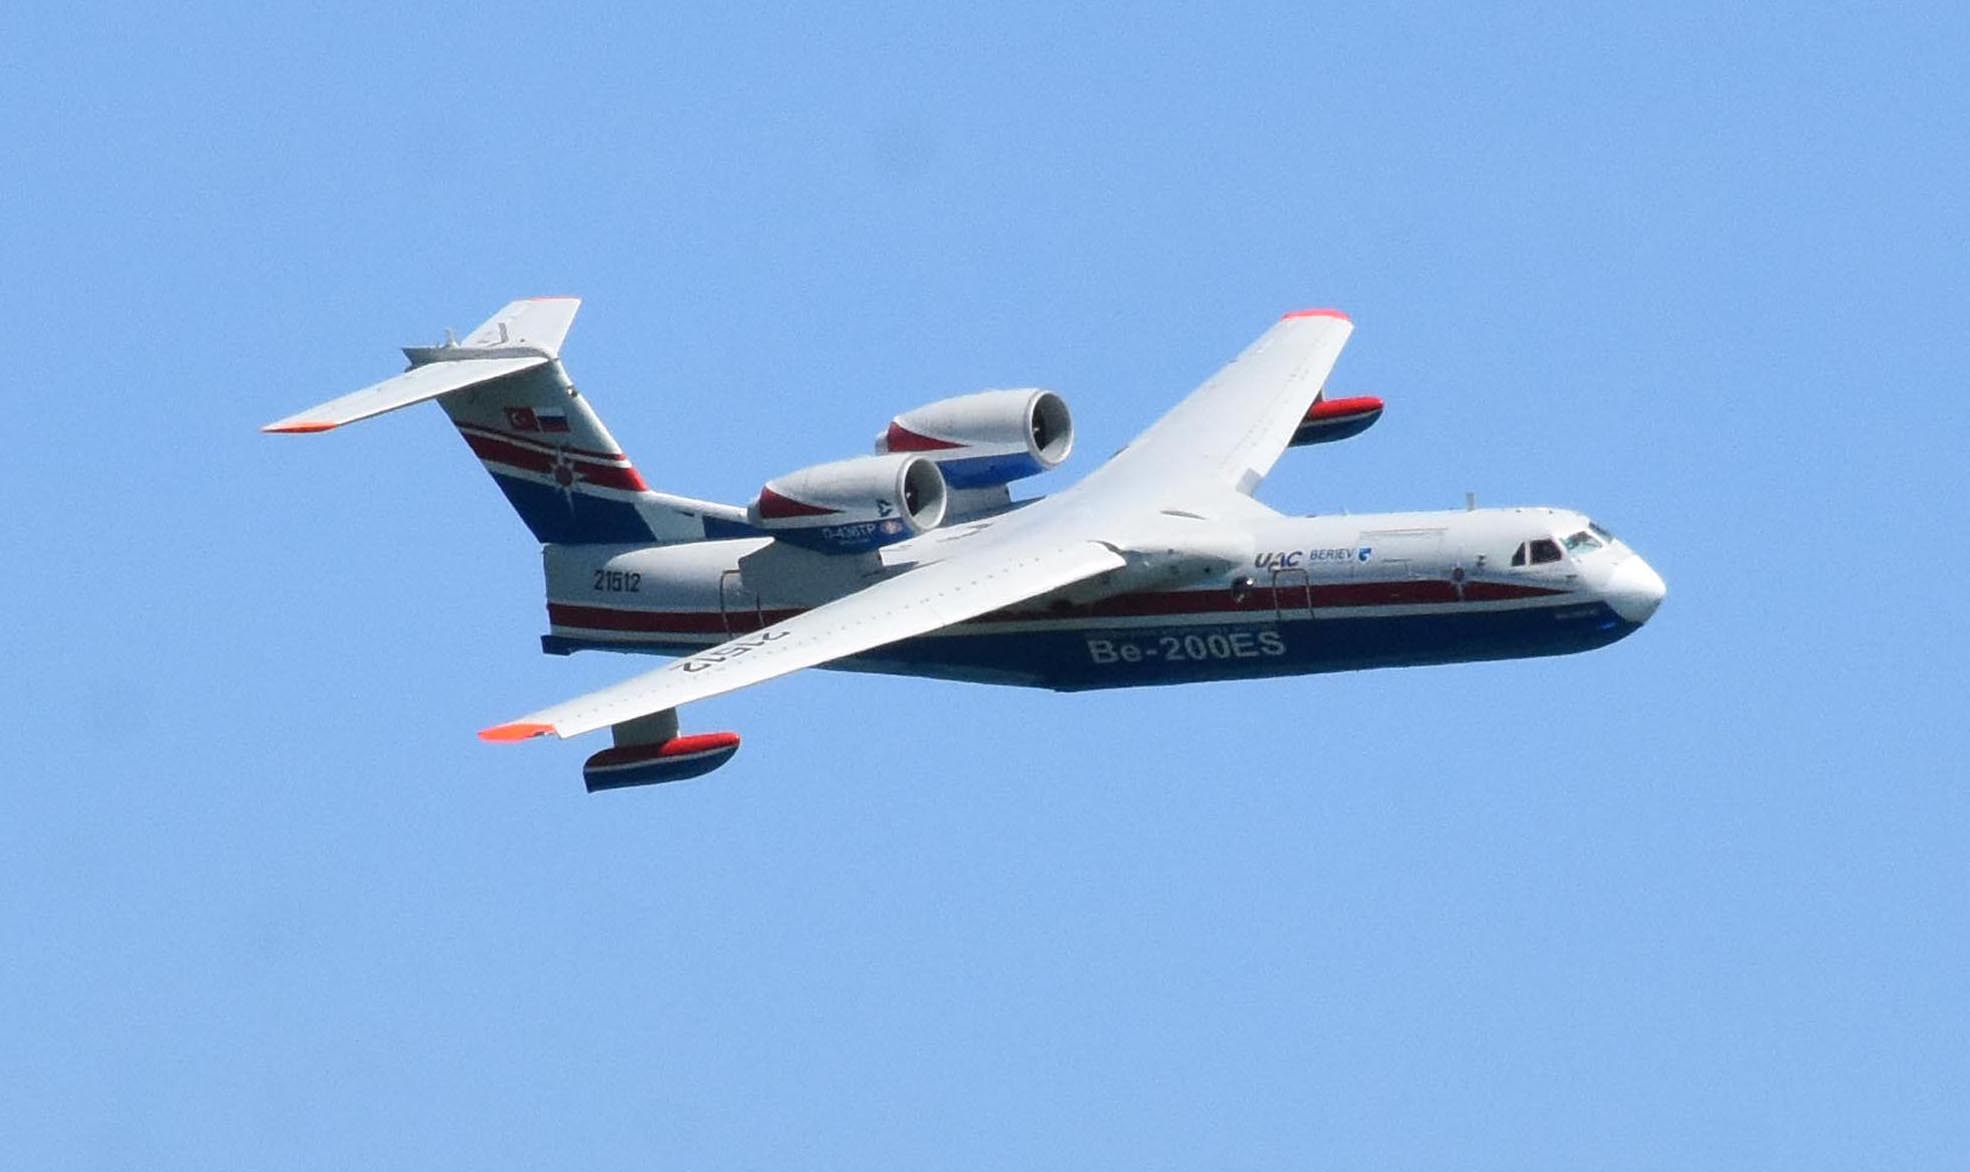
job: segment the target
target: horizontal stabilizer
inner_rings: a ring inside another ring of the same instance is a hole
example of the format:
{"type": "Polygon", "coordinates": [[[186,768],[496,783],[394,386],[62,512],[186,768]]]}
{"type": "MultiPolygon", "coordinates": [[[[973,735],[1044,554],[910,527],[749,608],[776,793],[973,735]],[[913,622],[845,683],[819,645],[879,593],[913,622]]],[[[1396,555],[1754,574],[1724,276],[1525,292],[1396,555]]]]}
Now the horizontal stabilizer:
{"type": "Polygon", "coordinates": [[[462,340],[437,346],[404,348],[412,370],[262,427],[265,433],[311,433],[324,431],[548,364],[557,359],[581,303],[576,297],[549,297],[513,300],[462,340]]]}
{"type": "Polygon", "coordinates": [[[454,391],[549,364],[550,359],[541,355],[491,358],[481,357],[433,362],[264,426],[261,431],[272,433],[315,433],[423,402],[454,391]]]}

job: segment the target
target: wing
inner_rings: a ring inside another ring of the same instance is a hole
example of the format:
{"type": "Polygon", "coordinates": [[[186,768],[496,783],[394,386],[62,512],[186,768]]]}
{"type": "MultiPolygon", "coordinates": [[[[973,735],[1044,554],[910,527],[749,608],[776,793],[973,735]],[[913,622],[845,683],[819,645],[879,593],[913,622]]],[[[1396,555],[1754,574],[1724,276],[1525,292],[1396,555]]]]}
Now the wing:
{"type": "Polygon", "coordinates": [[[1340,310],[1315,309],[1291,312],[1084,482],[1136,491],[1167,502],[1226,488],[1249,495],[1272,467],[1321,390],[1354,327],[1340,310]]]}
{"type": "Polygon", "coordinates": [[[1094,541],[1052,538],[1050,530],[1021,527],[1022,537],[995,541],[979,533],[979,544],[948,559],[916,568],[783,622],[676,661],[638,677],[481,732],[487,740],[516,740],[549,733],[569,737],[721,694],[938,629],[1122,566],[1125,560],[1112,548],[1094,541]]]}

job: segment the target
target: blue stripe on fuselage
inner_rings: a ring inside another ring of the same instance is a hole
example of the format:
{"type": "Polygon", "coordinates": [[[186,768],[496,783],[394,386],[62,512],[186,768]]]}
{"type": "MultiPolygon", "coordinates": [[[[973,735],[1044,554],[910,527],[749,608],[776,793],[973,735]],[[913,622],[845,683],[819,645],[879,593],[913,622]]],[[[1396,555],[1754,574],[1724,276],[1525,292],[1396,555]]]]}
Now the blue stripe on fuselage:
{"type": "MultiPolygon", "coordinates": [[[[1305,674],[1569,654],[1605,646],[1639,629],[1598,601],[1561,606],[1348,618],[1297,619],[1192,625],[1105,627],[1063,623],[1059,629],[923,636],[827,665],[832,668],[1030,686],[1070,691],[1305,674]]],[[[543,650],[559,654],[594,649],[681,655],[704,649],[705,641],[605,640],[549,635],[542,638],[543,650]]]]}

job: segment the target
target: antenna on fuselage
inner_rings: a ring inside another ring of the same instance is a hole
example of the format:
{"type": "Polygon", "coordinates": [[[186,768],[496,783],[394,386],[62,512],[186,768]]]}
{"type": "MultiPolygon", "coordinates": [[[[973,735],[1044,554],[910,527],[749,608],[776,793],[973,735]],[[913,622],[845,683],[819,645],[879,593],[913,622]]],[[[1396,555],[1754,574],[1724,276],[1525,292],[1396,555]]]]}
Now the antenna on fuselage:
{"type": "Polygon", "coordinates": [[[1467,512],[1474,512],[1477,508],[1477,497],[1475,492],[1467,491],[1465,494],[1465,506],[1467,512]]]}

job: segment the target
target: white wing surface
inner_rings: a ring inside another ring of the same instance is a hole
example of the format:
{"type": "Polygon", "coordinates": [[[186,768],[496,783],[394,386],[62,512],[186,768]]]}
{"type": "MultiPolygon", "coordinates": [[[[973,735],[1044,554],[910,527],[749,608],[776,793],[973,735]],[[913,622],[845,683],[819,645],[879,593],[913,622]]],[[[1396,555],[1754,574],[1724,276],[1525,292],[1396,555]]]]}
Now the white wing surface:
{"type": "Polygon", "coordinates": [[[1287,314],[1249,347],[1076,488],[1093,491],[1132,491],[1145,495],[1144,504],[1179,503],[1226,488],[1249,495],[1275,463],[1325,383],[1354,327],[1339,310],[1315,309],[1287,314]]]}
{"type": "Polygon", "coordinates": [[[1108,546],[1086,541],[1036,544],[1024,541],[984,544],[950,560],[922,566],[785,621],[678,660],[652,672],[481,732],[487,740],[515,740],[550,733],[570,737],[731,691],[928,632],[995,610],[1123,565],[1123,558],[1108,546]]]}

